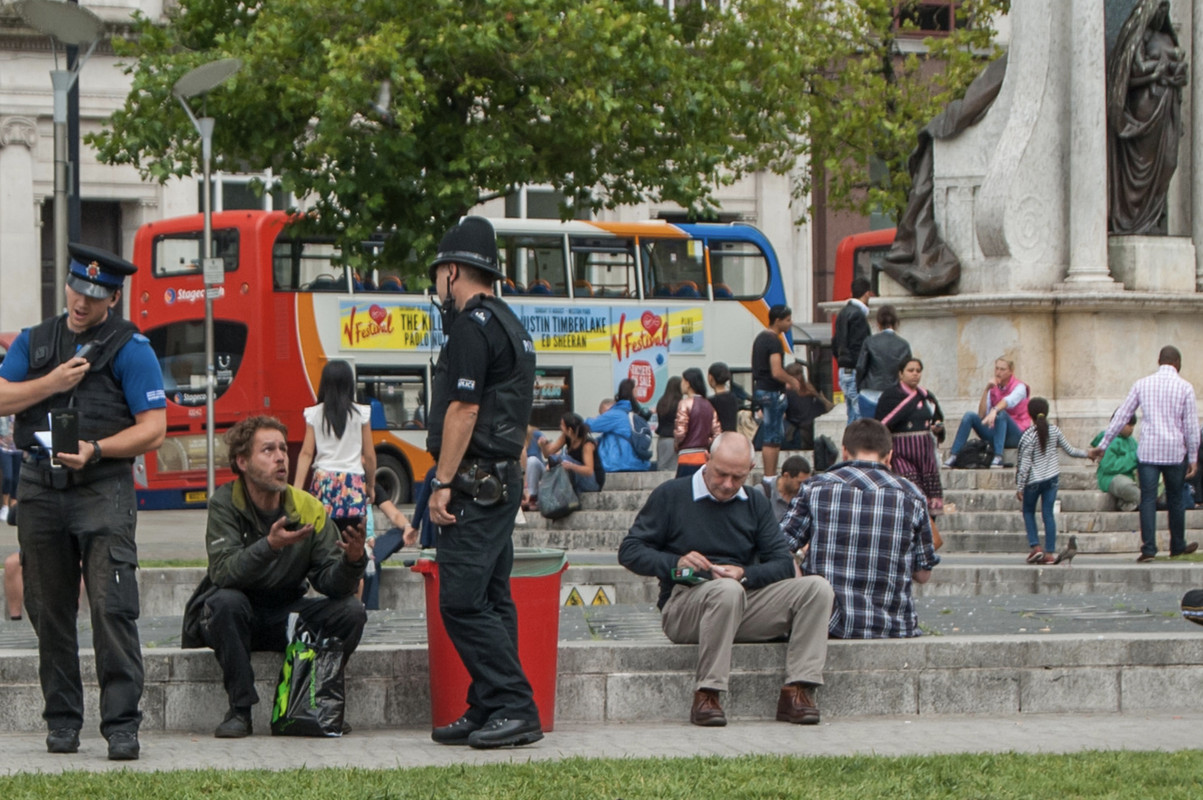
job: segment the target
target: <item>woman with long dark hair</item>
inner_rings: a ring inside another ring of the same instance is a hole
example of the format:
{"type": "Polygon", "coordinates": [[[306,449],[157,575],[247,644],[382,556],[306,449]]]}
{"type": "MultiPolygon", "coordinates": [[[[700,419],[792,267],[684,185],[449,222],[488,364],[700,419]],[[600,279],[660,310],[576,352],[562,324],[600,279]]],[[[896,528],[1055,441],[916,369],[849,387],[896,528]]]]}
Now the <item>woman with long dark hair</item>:
{"type": "Polygon", "coordinates": [[[706,397],[706,382],[700,369],[691,367],[682,373],[682,388],[684,396],[678,405],[674,429],[674,440],[678,455],[677,478],[692,475],[706,463],[710,444],[722,432],[717,413],[706,397]]]}
{"type": "Polygon", "coordinates": [[[541,447],[550,460],[554,455],[562,453],[560,464],[570,475],[574,489],[579,493],[600,492],[605,484],[605,469],[589,428],[582,417],[572,412],[567,412],[562,415],[560,426],[561,435],[549,444],[546,439],[540,440],[541,447]]]}
{"type": "Polygon", "coordinates": [[[665,390],[656,407],[657,423],[656,432],[657,438],[656,469],[661,471],[675,470],[677,462],[675,444],[673,437],[677,408],[682,398],[682,378],[674,375],[667,381],[665,390]]]}
{"type": "MultiPolygon", "coordinates": [[[[356,382],[350,363],[340,360],[332,360],[322,369],[316,405],[304,409],[306,430],[298,460],[293,486],[304,490],[304,481],[311,465],[315,468],[309,491],[322,502],[329,516],[336,518],[366,516],[366,510],[374,491],[376,458],[371,438],[370,407],[355,403],[356,382]]],[[[374,531],[367,531],[370,545],[374,531]]]]}
{"type": "Polygon", "coordinates": [[[927,502],[934,542],[937,549],[942,543],[935,520],[942,514],[944,504],[937,452],[937,439],[943,439],[943,415],[935,396],[920,386],[923,369],[923,363],[917,358],[908,358],[899,372],[899,381],[881,394],[875,409],[876,418],[889,429],[893,438],[892,471],[914,483],[923,492],[927,502]]]}
{"type": "Polygon", "coordinates": [[[645,419],[649,419],[651,415],[650,411],[642,407],[635,395],[636,383],[633,379],[627,378],[620,381],[618,385],[615,397],[616,402],[628,401],[630,405],[630,409],[645,419]]]}
{"type": "Polygon", "coordinates": [[[1032,426],[1020,437],[1016,473],[1017,496],[1022,502],[1022,512],[1030,550],[1027,559],[1030,564],[1059,563],[1063,558],[1055,556],[1056,530],[1054,511],[1059,482],[1059,447],[1074,458],[1087,458],[1087,452],[1071,446],[1059,428],[1048,421],[1049,403],[1044,397],[1033,397],[1028,404],[1028,411],[1033,421],[1032,426]],[[1036,502],[1041,502],[1041,514],[1045,529],[1045,548],[1040,547],[1035,515],[1036,502]]]}

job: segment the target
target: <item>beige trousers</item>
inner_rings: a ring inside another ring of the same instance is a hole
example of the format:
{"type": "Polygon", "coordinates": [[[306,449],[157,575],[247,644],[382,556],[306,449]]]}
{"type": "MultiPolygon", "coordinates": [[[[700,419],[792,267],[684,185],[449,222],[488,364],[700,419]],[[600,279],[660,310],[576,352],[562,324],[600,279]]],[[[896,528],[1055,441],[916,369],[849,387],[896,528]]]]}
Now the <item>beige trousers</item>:
{"type": "Polygon", "coordinates": [[[801,682],[818,685],[823,683],[823,670],[827,653],[828,629],[834,594],[826,580],[818,576],[804,576],[777,582],[756,590],[746,590],[734,579],[720,578],[693,586],[676,585],[662,611],[662,630],[674,644],[699,644],[696,687],[727,692],[733,645],[737,642],[765,642],[784,636],[789,636],[786,658],[786,683],[801,682]]]}

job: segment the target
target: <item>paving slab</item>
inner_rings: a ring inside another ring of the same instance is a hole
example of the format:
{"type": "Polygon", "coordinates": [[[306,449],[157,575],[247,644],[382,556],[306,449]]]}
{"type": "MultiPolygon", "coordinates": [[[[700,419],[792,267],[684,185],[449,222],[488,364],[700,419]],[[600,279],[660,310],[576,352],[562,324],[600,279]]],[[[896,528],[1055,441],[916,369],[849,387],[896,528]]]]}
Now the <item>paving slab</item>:
{"type": "Polygon", "coordinates": [[[1177,751],[1195,746],[1203,713],[1176,714],[1073,714],[946,716],[886,716],[842,718],[815,726],[795,726],[769,721],[733,722],[724,728],[698,729],[685,722],[605,724],[557,723],[555,731],[534,746],[505,750],[484,751],[435,745],[424,727],[358,732],[336,740],[260,735],[238,740],[219,740],[203,735],[174,732],[145,733],[141,738],[142,758],[134,762],[107,762],[105,744],[96,731],[84,731],[79,754],[47,755],[42,734],[0,734],[0,774],[128,771],[145,772],[221,769],[255,769],[290,770],[355,767],[368,769],[543,762],[575,758],[732,757],[746,755],[829,756],[868,755],[897,756],[969,753],[1069,753],[1087,751],[1177,751]]]}

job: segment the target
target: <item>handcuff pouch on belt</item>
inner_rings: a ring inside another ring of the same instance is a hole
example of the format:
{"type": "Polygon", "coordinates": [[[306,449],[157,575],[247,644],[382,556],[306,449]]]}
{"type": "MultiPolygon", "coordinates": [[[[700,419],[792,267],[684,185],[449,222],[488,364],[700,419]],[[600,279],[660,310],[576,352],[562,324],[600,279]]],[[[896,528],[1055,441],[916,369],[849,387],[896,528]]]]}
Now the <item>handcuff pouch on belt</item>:
{"type": "Polygon", "coordinates": [[[509,466],[508,462],[500,462],[493,464],[479,462],[463,463],[450,484],[451,488],[467,496],[475,503],[483,507],[490,507],[508,499],[508,491],[505,473],[509,466]]]}

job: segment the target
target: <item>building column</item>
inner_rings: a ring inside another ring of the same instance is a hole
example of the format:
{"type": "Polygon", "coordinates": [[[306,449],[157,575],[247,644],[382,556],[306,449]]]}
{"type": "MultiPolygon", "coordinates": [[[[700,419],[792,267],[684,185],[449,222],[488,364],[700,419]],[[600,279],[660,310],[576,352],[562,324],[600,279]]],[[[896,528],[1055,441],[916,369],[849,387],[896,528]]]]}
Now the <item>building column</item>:
{"type": "Polygon", "coordinates": [[[14,116],[0,119],[0,331],[14,331],[36,324],[41,319],[40,232],[39,210],[34,197],[34,152],[38,137],[36,125],[32,119],[14,116]]]}
{"type": "Polygon", "coordinates": [[[1104,5],[1102,0],[1071,0],[1072,55],[1070,68],[1069,227],[1069,270],[1062,288],[1077,290],[1121,290],[1123,286],[1111,278],[1108,268],[1106,74],[1104,25],[1104,5]]]}

